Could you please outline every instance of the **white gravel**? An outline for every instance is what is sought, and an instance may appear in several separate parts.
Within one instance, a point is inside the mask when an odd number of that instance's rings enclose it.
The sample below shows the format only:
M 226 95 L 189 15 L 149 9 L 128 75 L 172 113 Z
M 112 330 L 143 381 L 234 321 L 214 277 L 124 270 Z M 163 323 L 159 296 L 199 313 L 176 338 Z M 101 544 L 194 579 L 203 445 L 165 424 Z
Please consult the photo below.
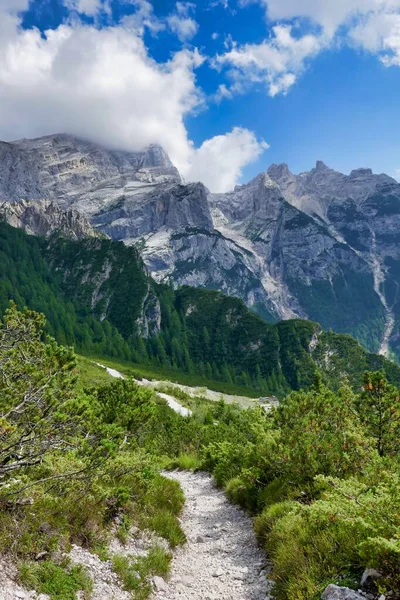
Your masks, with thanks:
M 267 579 L 268 570 L 265 556 L 258 546 L 253 532 L 251 519 L 241 510 L 229 503 L 224 493 L 217 489 L 211 477 L 203 473 L 175 472 L 168 474 L 171 479 L 179 481 L 185 494 L 186 504 L 181 519 L 182 526 L 188 538 L 187 544 L 175 552 L 170 580 L 154 595 L 155 600 L 263 600 L 269 598 L 273 583 Z

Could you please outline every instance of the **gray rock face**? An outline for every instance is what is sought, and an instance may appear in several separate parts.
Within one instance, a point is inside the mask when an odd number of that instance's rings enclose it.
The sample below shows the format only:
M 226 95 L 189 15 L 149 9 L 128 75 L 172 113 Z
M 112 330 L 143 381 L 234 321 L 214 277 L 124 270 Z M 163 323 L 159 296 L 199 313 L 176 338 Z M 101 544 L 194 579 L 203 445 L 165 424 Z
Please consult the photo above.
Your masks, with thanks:
M 355 169 L 347 176 L 328 167 L 321 161 L 317 161 L 315 168 L 310 171 L 295 175 L 290 172 L 286 164 L 278 165 L 272 165 L 268 170 L 268 174 L 279 186 L 285 198 L 300 209 L 310 215 L 317 215 L 324 218 L 332 202 L 352 200 L 360 204 L 378 189 L 386 185 L 398 185 L 394 179 L 384 174 L 377 175 L 373 174 L 371 169 Z
M 374 175 L 371 170 L 362 168 L 351 171 L 350 175 L 344 175 L 326 167 L 322 162 L 318 161 L 316 167 L 309 172 L 293 175 L 286 165 L 272 165 L 267 172 L 280 188 L 286 200 L 315 219 L 339 241 L 344 243 L 368 264 L 374 280 L 374 289 L 380 300 L 385 312 L 385 323 L 379 351 L 387 355 L 390 345 L 398 354 L 400 345 L 400 308 L 397 295 L 400 271 L 400 185 L 392 178 L 384 174 Z
M 340 587 L 333 584 L 330 584 L 325 590 L 321 596 L 322 600 L 365 600 L 365 596 L 355 591 L 345 587 Z
M 127 152 L 108 150 L 95 144 L 64 134 L 59 134 L 31 140 L 22 140 L 11 143 L 0 143 L 0 200 L 15 200 L 52 199 L 64 205 L 73 205 L 88 215 L 116 202 L 125 195 L 129 196 L 142 188 L 151 188 L 158 184 L 173 182 L 180 183 L 180 176 L 161 147 L 154 145 L 141 152 Z
M 367 568 L 363 573 L 361 580 L 360 585 L 362 589 L 371 589 L 377 590 L 376 583 L 377 581 L 382 578 L 382 573 L 381 573 L 375 569 Z
M 268 320 L 302 317 L 319 321 L 324 328 L 353 334 L 371 350 L 387 353 L 391 349 L 400 354 L 400 186 L 387 175 L 374 175 L 370 169 L 357 169 L 346 175 L 336 172 L 320 161 L 310 172 L 294 175 L 285 164 L 272 166 L 249 183 L 226 194 L 212 194 L 200 183 L 184 185 L 178 173 L 160 146 L 152 146 L 141 152 L 118 152 L 66 135 L 55 135 L 0 145 L 0 202 L 35 201 L 42 216 L 34 216 L 25 208 L 23 219 L 13 207 L 12 220 L 32 232 L 44 234 L 60 227 L 60 217 L 54 216 L 55 226 L 51 225 L 51 211 L 43 201 L 56 203 L 66 211 L 73 210 L 82 213 L 96 229 L 115 239 L 138 247 L 150 272 L 158 280 L 217 289 L 238 297 Z
M 0 203 L 0 219 L 4 220 L 14 227 L 23 229 L 29 234 L 48 237 L 55 233 L 58 233 L 72 240 L 79 240 L 89 237 L 97 237 L 103 234 L 95 230 L 84 216 L 73 208 L 63 209 L 54 202 L 47 200 L 39 200 L 29 202 L 25 201 L 15 202 L 6 202 Z

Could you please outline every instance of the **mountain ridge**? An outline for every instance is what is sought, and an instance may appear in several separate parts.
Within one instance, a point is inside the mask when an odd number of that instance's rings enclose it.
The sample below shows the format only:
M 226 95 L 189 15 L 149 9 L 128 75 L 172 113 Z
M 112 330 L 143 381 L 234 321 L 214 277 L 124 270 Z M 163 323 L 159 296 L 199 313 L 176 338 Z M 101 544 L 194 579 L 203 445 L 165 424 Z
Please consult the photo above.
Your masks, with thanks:
M 95 229 L 140 250 L 147 268 L 157 281 L 219 290 L 241 299 L 270 323 L 283 318 L 300 317 L 318 321 L 326 328 L 352 334 L 371 350 L 400 355 L 400 303 L 396 297 L 400 281 L 400 185 L 386 174 L 374 175 L 370 169 L 355 169 L 348 175 L 340 174 L 319 161 L 311 171 L 293 176 L 286 164 L 272 166 L 251 181 L 225 194 L 213 194 L 201 183 L 185 184 L 161 147 L 154 146 L 141 153 L 118 152 L 62 134 L 0 145 L 0 199 L 4 202 L 26 200 L 27 190 L 32 189 L 31 202 L 37 202 L 41 193 L 64 209 L 73 209 L 83 214 Z

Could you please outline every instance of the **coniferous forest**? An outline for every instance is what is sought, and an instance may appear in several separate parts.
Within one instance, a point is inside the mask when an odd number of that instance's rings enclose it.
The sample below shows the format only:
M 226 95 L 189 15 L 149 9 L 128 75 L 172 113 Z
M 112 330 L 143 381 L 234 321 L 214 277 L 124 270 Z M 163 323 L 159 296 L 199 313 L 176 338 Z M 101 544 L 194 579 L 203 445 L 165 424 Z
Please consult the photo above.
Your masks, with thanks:
M 21 309 L 26 306 L 46 315 L 46 331 L 60 343 L 74 347 L 76 351 L 87 356 L 112 358 L 155 367 L 171 378 L 180 374 L 195 375 L 196 384 L 213 382 L 223 388 L 251 395 L 285 395 L 288 391 L 311 387 L 316 367 L 320 369 L 326 382 L 337 387 L 341 373 L 350 373 L 356 385 L 361 385 L 365 370 L 384 368 L 392 382 L 400 385 L 400 368 L 384 358 L 366 351 L 348 335 L 322 331 L 318 324 L 309 321 L 293 320 L 271 325 L 249 310 L 240 300 L 212 291 L 185 287 L 175 290 L 170 286 L 156 284 L 148 275 L 136 250 L 121 243 L 108 240 L 90 239 L 76 242 L 57 237 L 50 240 L 30 235 L 0 222 L 0 309 L 3 313 L 12 300 Z M 311 342 L 318 335 L 318 345 Z M 328 363 L 325 358 L 328 353 L 331 357 Z

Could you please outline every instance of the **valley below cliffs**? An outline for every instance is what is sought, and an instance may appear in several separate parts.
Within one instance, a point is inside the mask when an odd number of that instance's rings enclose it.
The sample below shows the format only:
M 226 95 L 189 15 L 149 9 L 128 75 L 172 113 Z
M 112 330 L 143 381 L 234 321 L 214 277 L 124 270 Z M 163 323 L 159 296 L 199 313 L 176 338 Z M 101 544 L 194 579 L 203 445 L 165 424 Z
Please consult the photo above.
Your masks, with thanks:
M 274 165 L 248 183 L 226 194 L 213 194 L 201 183 L 185 183 L 161 147 L 152 146 L 141 153 L 117 152 L 63 134 L 0 145 L 0 211 L 3 218 L 29 232 L 44 235 L 69 228 L 73 238 L 103 235 L 138 249 L 151 276 L 159 283 L 173 282 L 174 286 L 187 285 L 220 291 L 239 298 L 268 322 L 298 317 L 318 321 L 323 328 L 353 335 L 369 350 L 392 356 L 400 356 L 400 306 L 398 296 L 400 273 L 400 185 L 387 175 L 375 175 L 368 169 L 357 169 L 344 176 L 318 161 L 315 168 L 299 175 L 292 174 L 286 165 Z M 51 217 L 58 207 L 65 216 Z

